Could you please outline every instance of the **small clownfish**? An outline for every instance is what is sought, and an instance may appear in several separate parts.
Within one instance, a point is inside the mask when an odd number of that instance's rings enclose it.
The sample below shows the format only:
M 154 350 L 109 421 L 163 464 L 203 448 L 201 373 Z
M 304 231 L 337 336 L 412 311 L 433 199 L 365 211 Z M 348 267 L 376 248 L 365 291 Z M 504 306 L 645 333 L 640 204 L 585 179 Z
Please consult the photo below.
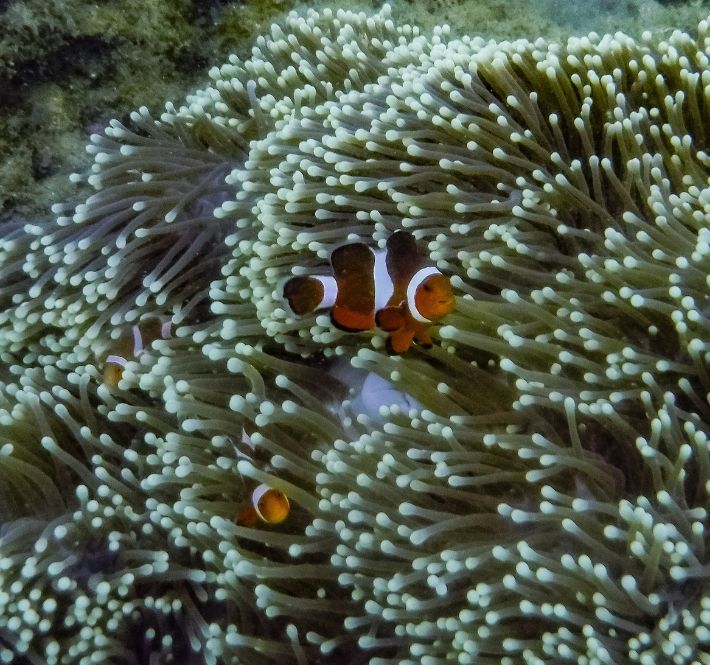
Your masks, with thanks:
M 295 315 L 312 314 L 315 310 L 330 308 L 331 321 L 337 328 L 350 332 L 360 332 L 378 327 L 389 334 L 387 342 L 389 352 L 398 354 L 406 352 L 414 341 L 428 348 L 433 344 L 426 328 L 442 319 L 454 309 L 454 297 L 450 280 L 435 267 L 427 266 L 411 233 L 398 231 L 389 237 L 384 250 L 376 250 L 361 242 L 343 245 L 333 250 L 330 259 L 333 275 L 292 276 L 284 285 L 283 294 Z
M 137 359 L 143 351 L 157 339 L 167 339 L 171 333 L 171 322 L 157 317 L 149 317 L 134 325 L 120 336 L 109 354 L 105 356 L 104 383 L 111 387 L 115 387 L 120 380 L 124 369 L 128 362 Z
M 262 483 L 253 490 L 251 497 L 251 503 L 240 509 L 236 519 L 237 525 L 241 526 L 254 527 L 260 522 L 270 525 L 278 525 L 288 517 L 290 510 L 290 502 L 285 493 Z

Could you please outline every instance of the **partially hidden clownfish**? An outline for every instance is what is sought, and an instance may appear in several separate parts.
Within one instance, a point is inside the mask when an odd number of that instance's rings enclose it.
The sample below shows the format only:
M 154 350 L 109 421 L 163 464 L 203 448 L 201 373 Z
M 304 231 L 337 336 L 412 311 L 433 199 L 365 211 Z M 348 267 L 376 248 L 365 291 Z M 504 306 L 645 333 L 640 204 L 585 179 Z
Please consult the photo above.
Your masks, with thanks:
M 442 319 L 454 309 L 454 295 L 449 278 L 434 267 L 427 265 L 411 233 L 398 230 L 388 238 L 385 249 L 374 249 L 364 243 L 359 242 L 342 245 L 333 250 L 330 257 L 332 275 L 293 276 L 284 285 L 283 294 L 293 312 L 297 315 L 309 314 L 317 310 L 329 308 L 332 323 L 338 328 L 350 332 L 366 331 L 378 327 L 388 333 L 388 350 L 397 354 L 406 352 L 414 341 L 428 348 L 433 343 L 426 328 Z
M 276 525 L 281 523 L 288 517 L 290 510 L 290 501 L 285 493 L 262 483 L 253 490 L 250 498 L 250 502 L 239 510 L 236 520 L 237 525 L 242 526 L 254 527 L 261 522 L 267 525 Z
M 167 339 L 171 333 L 171 324 L 169 320 L 165 320 L 158 317 L 149 317 L 138 322 L 120 336 L 104 359 L 105 364 L 103 378 L 105 384 L 114 388 L 120 380 L 124 369 L 128 362 L 137 359 L 145 349 L 158 339 Z

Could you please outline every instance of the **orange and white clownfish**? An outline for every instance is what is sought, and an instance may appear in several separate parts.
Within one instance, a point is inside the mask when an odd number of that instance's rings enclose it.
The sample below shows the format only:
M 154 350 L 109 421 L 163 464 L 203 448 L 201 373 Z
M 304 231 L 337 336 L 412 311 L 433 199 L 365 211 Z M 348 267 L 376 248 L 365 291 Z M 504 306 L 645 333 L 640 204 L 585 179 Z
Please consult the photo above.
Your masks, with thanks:
M 388 350 L 398 354 L 407 351 L 414 340 L 427 348 L 433 343 L 426 329 L 450 313 L 454 306 L 454 295 L 449 278 L 432 266 L 427 266 L 412 234 L 399 230 L 388 238 L 384 251 L 359 242 L 343 245 L 333 250 L 330 259 L 333 275 L 292 276 L 284 285 L 283 294 L 293 312 L 297 315 L 309 314 L 317 310 L 329 308 L 332 323 L 340 329 L 351 332 L 358 332 L 372 329 L 376 326 L 388 333 Z
M 261 522 L 268 525 L 280 524 L 288 517 L 290 510 L 290 501 L 285 493 L 262 483 L 253 490 L 249 504 L 241 508 L 236 519 L 237 525 L 252 527 Z
M 137 359 L 143 351 L 157 339 L 167 339 L 171 333 L 171 324 L 169 320 L 165 320 L 158 317 L 149 317 L 137 323 L 123 333 L 116 341 L 110 352 L 105 356 L 104 383 L 111 387 L 115 387 L 120 380 L 124 369 L 128 362 Z

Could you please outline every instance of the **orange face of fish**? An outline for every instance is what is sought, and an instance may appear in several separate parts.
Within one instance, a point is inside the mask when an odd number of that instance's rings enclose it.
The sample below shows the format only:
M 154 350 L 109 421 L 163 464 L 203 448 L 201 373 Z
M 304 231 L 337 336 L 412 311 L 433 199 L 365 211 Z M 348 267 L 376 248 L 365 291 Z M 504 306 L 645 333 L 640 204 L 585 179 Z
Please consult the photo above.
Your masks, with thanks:
M 262 520 L 268 524 L 278 524 L 284 521 L 290 512 L 290 503 L 288 497 L 283 492 L 274 489 L 270 489 L 259 498 L 256 506 L 256 510 Z
M 252 492 L 251 503 L 241 508 L 237 516 L 236 522 L 240 526 L 254 527 L 261 522 L 268 525 L 280 524 L 288 517 L 290 510 L 290 502 L 285 493 L 262 484 Z
M 115 363 L 107 362 L 104 369 L 103 379 L 105 384 L 111 388 L 115 388 L 122 377 L 123 369 L 121 365 Z
M 454 309 L 454 296 L 452 287 L 449 278 L 441 274 L 436 274 L 429 277 L 423 281 L 417 290 L 415 296 L 415 304 L 418 311 L 422 316 L 432 321 L 437 321 L 448 315 Z

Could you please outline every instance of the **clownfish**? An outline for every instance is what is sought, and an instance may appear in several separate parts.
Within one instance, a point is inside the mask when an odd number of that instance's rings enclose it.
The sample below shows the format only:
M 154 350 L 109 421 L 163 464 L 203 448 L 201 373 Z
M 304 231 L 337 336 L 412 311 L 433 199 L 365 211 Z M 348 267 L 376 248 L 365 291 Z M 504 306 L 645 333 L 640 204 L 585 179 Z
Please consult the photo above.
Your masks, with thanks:
M 171 333 L 171 323 L 157 317 L 151 317 L 143 320 L 133 326 L 119 337 L 111 351 L 104 359 L 105 365 L 103 377 L 105 384 L 114 388 L 120 380 L 124 369 L 128 362 L 137 359 L 143 351 L 157 339 L 167 339 Z
M 237 525 L 251 527 L 255 526 L 260 522 L 270 525 L 280 524 L 288 517 L 290 510 L 290 501 L 285 493 L 262 483 L 253 490 L 250 503 L 239 510 L 236 520 Z
M 388 333 L 388 351 L 399 354 L 408 350 L 414 341 L 428 348 L 433 344 L 427 328 L 450 313 L 454 306 L 454 295 L 449 278 L 434 267 L 426 265 L 412 234 L 399 230 L 388 238 L 385 250 L 373 249 L 365 243 L 359 242 L 343 245 L 333 250 L 330 257 L 332 275 L 295 276 L 284 284 L 283 295 L 295 315 L 310 314 L 317 310 L 329 308 L 332 324 L 349 333 L 370 330 L 376 326 Z

